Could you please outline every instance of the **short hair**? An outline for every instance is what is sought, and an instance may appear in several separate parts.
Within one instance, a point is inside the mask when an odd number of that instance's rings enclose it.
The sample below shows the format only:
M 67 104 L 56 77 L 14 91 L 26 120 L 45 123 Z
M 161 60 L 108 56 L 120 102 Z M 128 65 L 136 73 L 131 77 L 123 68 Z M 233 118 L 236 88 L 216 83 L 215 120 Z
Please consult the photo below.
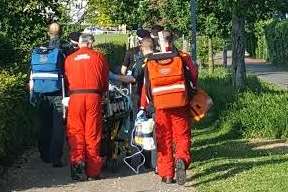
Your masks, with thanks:
M 76 41 L 74 42 L 79 42 L 79 39 L 81 35 L 81 32 L 71 32 L 69 35 L 69 40 Z
M 57 23 L 54 23 L 50 24 L 48 28 L 48 32 L 49 36 L 56 36 L 60 35 L 61 29 L 60 25 Z
M 94 41 L 94 36 L 90 34 L 81 34 L 79 38 L 79 43 L 91 43 L 91 45 Z
M 146 37 L 144 38 L 143 39 L 141 45 L 142 48 L 149 49 L 153 50 L 154 48 L 154 43 L 152 39 L 153 38 Z
M 153 25 L 151 29 L 151 33 L 154 37 L 158 37 L 158 32 L 165 30 L 164 29 L 164 27 L 160 25 Z
M 138 29 L 136 33 L 137 37 L 142 38 L 140 39 L 146 38 L 150 38 L 150 32 L 148 30 L 142 29 Z

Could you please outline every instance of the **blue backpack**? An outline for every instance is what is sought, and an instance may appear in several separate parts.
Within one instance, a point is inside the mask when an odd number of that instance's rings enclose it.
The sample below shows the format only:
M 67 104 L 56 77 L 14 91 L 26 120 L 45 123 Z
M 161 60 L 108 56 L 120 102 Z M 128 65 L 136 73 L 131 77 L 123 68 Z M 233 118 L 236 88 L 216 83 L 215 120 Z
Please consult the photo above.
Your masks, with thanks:
M 60 49 L 56 48 L 50 48 L 43 47 L 39 48 L 35 48 L 32 53 L 32 57 L 31 66 L 32 71 L 31 78 L 33 82 L 33 93 L 40 93 L 38 94 L 47 93 L 51 93 L 59 91 L 62 89 L 62 73 L 63 71 L 61 66 L 63 65 L 63 57 L 62 52 Z

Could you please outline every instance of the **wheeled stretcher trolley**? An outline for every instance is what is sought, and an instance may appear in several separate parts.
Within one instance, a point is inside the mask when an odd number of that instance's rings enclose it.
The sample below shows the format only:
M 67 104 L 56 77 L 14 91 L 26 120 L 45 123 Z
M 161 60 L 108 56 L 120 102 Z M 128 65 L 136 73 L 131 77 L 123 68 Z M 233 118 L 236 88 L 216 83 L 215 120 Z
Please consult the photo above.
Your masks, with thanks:
M 117 171 L 119 164 L 122 160 L 129 152 L 129 143 L 132 127 L 133 129 L 133 114 L 131 101 L 130 92 L 128 88 L 122 88 L 121 86 L 110 83 L 109 86 L 109 90 L 103 101 L 103 128 L 102 143 L 101 150 L 102 156 L 107 157 L 107 161 L 106 166 L 114 172 Z

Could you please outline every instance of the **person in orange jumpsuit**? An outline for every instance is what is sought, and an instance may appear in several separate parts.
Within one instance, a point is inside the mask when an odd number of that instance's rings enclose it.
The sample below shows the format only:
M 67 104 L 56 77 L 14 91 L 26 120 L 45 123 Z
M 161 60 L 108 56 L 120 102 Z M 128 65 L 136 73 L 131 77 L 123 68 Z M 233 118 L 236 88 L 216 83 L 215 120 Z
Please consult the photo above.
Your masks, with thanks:
M 104 159 L 100 155 L 101 140 L 102 132 L 102 109 L 101 105 L 103 93 L 108 90 L 108 72 L 109 74 L 108 64 L 102 53 L 92 50 L 92 46 L 94 39 L 92 35 L 82 34 L 79 40 L 79 50 L 68 56 L 65 62 L 65 75 L 68 87 L 70 97 L 68 109 L 67 130 L 67 134 L 70 151 L 69 157 L 71 166 L 71 176 L 73 180 L 99 179 Z
M 158 175 L 162 177 L 162 182 L 169 184 L 174 182 L 174 177 L 176 174 L 176 180 L 179 185 L 185 184 L 186 178 L 186 170 L 191 162 L 191 156 L 190 152 L 191 142 L 191 128 L 188 104 L 187 106 L 164 109 L 155 109 L 155 126 L 157 149 L 157 165 Z M 172 49 L 173 48 L 172 39 L 172 34 L 167 31 L 163 31 L 164 41 L 164 46 L 173 52 L 179 52 L 176 54 L 180 56 L 187 71 L 186 63 L 188 55 L 190 58 L 190 62 L 192 61 L 191 57 L 187 54 L 183 55 L 182 53 Z M 146 83 L 142 89 L 141 102 L 141 109 L 147 108 L 149 102 L 154 105 L 153 100 L 151 100 L 147 94 L 152 89 Z M 153 41 L 150 39 L 143 39 L 142 45 L 141 49 L 144 55 L 151 54 L 153 47 Z M 189 78 L 185 75 L 186 82 L 191 80 L 191 83 L 196 83 L 197 75 L 196 65 L 195 68 L 187 72 L 187 74 L 191 73 L 196 74 L 194 78 L 189 77 Z M 173 146 L 175 146 L 175 154 L 173 154 Z M 145 72 L 146 73 L 150 74 L 147 68 Z M 145 78 L 147 78 L 146 74 L 145 74 Z

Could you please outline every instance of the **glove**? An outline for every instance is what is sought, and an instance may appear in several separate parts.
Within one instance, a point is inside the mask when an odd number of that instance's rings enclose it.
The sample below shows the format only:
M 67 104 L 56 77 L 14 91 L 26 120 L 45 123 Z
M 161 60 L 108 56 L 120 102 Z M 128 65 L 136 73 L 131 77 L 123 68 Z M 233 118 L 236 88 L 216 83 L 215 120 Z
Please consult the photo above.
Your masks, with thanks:
M 145 111 L 143 110 L 141 110 L 137 113 L 136 118 L 139 118 L 145 114 Z
M 64 97 L 62 100 L 62 105 L 66 107 L 68 107 L 69 103 L 70 97 Z
M 144 110 L 140 110 L 137 114 L 136 116 L 136 120 L 145 119 L 146 117 L 146 115 Z
M 130 75 L 126 75 L 128 76 L 123 76 L 122 81 L 126 83 L 134 83 L 136 81 L 134 77 Z
M 130 75 L 132 75 L 132 71 L 130 70 L 129 69 L 127 73 L 128 77 Z

